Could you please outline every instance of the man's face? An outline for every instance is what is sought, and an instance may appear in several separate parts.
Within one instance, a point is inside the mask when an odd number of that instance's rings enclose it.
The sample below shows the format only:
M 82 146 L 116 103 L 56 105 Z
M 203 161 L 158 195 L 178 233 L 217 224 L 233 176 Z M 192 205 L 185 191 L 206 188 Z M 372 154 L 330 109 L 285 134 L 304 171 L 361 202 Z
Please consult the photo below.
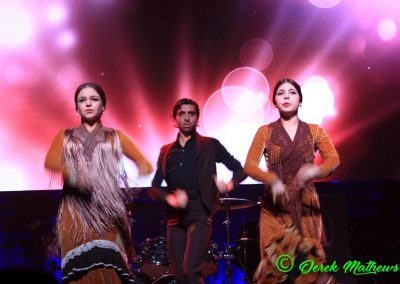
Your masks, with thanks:
M 175 118 L 174 116 L 174 121 L 176 126 L 182 134 L 188 135 L 194 132 L 196 128 L 198 121 L 198 115 L 197 117 L 195 106 L 190 104 L 185 104 L 180 107 L 182 108 L 177 111 Z

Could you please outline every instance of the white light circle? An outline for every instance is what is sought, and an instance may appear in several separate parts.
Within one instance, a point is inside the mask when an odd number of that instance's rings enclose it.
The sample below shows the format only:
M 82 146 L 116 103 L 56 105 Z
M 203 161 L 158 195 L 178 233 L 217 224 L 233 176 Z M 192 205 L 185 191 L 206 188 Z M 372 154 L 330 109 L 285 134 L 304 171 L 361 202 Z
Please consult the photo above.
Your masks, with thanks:
M 26 179 L 26 178 L 22 170 L 16 165 L 12 163 L 5 161 L 4 162 L 0 162 L 0 186 L 1 190 L 25 190 L 27 186 Z
M 334 96 L 328 82 L 325 78 L 318 76 L 311 76 L 306 80 L 302 86 L 303 101 L 302 105 L 299 109 L 299 118 L 306 122 L 317 124 L 321 124 L 323 120 L 326 116 L 335 115 L 334 106 Z
M 31 16 L 25 11 L 21 8 L 16 6 L 4 6 L 0 5 L 0 46 L 7 47 L 15 47 L 23 45 L 27 43 L 31 38 L 33 36 L 34 26 Z
M 392 39 L 396 36 L 397 30 L 395 22 L 391 20 L 383 20 L 385 21 L 381 21 L 378 26 L 378 33 L 380 38 L 385 41 L 388 41 Z
M 47 8 L 46 15 L 47 18 L 49 22 L 53 24 L 58 25 L 65 23 L 67 19 L 67 10 L 64 6 L 59 3 L 57 4 L 53 4 Z
M 237 88 L 237 90 L 240 88 L 245 89 L 251 92 L 260 104 L 263 105 L 267 102 L 268 98 L 269 90 L 269 84 L 267 80 L 263 74 L 258 70 L 254 68 L 248 67 L 242 67 L 234 70 L 229 73 L 224 79 L 222 86 L 222 95 L 225 102 L 228 105 L 232 108 L 235 106 L 229 105 L 236 101 L 238 94 L 235 92 L 231 92 L 232 88 Z M 234 95 L 235 100 L 231 100 L 231 95 Z

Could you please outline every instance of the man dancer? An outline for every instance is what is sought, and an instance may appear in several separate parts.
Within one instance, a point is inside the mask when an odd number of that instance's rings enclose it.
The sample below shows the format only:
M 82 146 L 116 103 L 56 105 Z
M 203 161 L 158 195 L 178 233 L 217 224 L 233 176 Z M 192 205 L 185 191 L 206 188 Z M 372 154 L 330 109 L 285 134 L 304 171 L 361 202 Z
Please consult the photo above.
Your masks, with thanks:
M 204 256 L 207 250 L 211 235 L 212 225 L 212 216 L 218 208 L 219 204 L 218 191 L 222 193 L 230 192 L 233 188 L 245 178 L 241 164 L 233 157 L 217 139 L 199 135 L 196 130 L 199 117 L 199 108 L 197 103 L 190 99 L 184 98 L 177 101 L 173 108 L 173 118 L 174 126 L 180 130 L 175 141 L 161 148 L 157 164 L 157 168 L 150 191 L 150 196 L 167 204 L 167 239 L 169 254 L 175 273 L 177 284 L 190 283 L 204 283 L 200 268 Z M 227 183 L 216 179 L 216 162 L 221 162 L 233 172 L 232 179 Z M 160 187 L 163 180 L 167 182 L 167 191 L 163 191 Z

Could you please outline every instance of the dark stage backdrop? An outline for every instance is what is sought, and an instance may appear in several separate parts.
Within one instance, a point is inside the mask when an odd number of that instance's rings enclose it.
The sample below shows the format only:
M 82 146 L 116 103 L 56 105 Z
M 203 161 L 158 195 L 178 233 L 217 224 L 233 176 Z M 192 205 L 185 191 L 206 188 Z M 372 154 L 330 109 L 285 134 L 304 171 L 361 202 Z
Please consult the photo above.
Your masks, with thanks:
M 1 1 L 0 6 L 0 173 L 0 191 L 15 190 L 42 190 L 61 187 L 57 181 L 50 183 L 50 174 L 43 170 L 43 159 L 52 139 L 61 128 L 78 126 L 79 120 L 75 114 L 73 99 L 74 89 L 83 81 L 94 81 L 102 84 L 108 96 L 108 105 L 102 121 L 107 126 L 121 129 L 131 136 L 155 165 L 160 146 L 174 139 L 176 131 L 170 122 L 171 107 L 177 98 L 189 97 L 199 102 L 201 108 L 200 133 L 216 137 L 243 163 L 256 128 L 277 118 L 277 113 L 270 101 L 271 88 L 280 77 L 291 77 L 299 81 L 304 90 L 304 101 L 300 113 L 302 119 L 322 125 L 328 131 L 341 156 L 342 164 L 332 178 L 338 180 L 375 180 L 400 178 L 398 147 L 400 140 L 397 134 L 400 111 L 400 102 L 398 98 L 400 66 L 398 26 L 400 22 L 400 2 L 392 0 L 329 0 L 245 0 L 144 0 L 126 1 L 96 0 L 78 1 L 22 0 L 18 1 Z M 127 163 L 131 186 L 149 186 L 151 176 L 136 181 L 134 165 Z M 228 178 L 221 168 L 219 176 Z
M 336 261 L 339 267 L 349 260 L 358 260 L 365 264 L 371 260 L 379 264 L 400 264 L 400 234 L 397 228 L 400 221 L 400 211 L 398 205 L 400 201 L 400 181 L 378 181 L 374 182 L 356 181 L 341 182 L 340 181 L 316 183 L 317 189 L 320 195 L 328 244 L 326 248 L 329 263 Z M 42 191 L 6 192 L 0 193 L 0 269 L 11 267 L 33 268 L 59 274 L 57 267 L 60 261 L 54 246 L 54 224 L 60 194 L 59 190 Z M 258 230 L 259 204 L 248 208 L 231 210 L 229 216 L 232 223 L 229 230 L 234 256 L 232 263 L 237 281 L 244 275 L 243 263 L 247 264 L 248 275 L 252 274 L 259 260 L 258 241 L 251 241 L 245 244 L 237 241 L 244 236 L 252 240 L 258 240 Z M 146 239 L 157 240 L 165 236 L 165 214 L 163 206 L 148 198 L 146 192 L 147 188 L 132 188 L 137 194 L 128 207 L 132 213 L 132 232 L 135 245 L 140 256 Z M 374 275 L 355 276 L 340 269 L 335 275 L 342 283 L 370 284 L 375 283 L 399 283 L 399 273 L 382 273 Z M 226 227 L 223 223 L 226 219 L 226 211 L 220 209 L 214 217 L 212 240 L 217 246 L 213 253 L 221 256 L 227 241 Z M 243 198 L 257 202 L 263 195 L 263 185 L 242 185 L 232 193 L 231 197 Z M 218 273 L 209 278 L 210 283 L 227 283 L 225 271 L 227 264 L 225 260 L 220 260 Z M 161 250 L 156 250 L 159 256 Z

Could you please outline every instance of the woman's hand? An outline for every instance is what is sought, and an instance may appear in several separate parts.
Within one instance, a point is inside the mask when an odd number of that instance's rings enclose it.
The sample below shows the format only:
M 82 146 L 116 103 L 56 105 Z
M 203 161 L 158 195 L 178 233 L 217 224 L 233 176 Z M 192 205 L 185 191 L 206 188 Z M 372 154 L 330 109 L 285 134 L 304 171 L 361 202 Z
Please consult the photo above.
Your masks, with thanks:
M 179 188 L 177 188 L 174 193 L 171 193 L 166 196 L 166 201 L 171 207 L 176 208 L 186 208 L 188 200 L 187 192 Z
M 301 188 L 302 187 L 308 182 L 320 176 L 320 172 L 319 167 L 315 165 L 308 164 L 301 167 L 298 172 L 295 179 L 296 184 Z
M 279 179 L 278 179 L 271 184 L 271 188 L 272 194 L 273 202 L 275 205 L 276 199 L 276 197 L 279 195 L 283 195 L 284 193 L 287 199 L 287 194 L 284 183 Z

